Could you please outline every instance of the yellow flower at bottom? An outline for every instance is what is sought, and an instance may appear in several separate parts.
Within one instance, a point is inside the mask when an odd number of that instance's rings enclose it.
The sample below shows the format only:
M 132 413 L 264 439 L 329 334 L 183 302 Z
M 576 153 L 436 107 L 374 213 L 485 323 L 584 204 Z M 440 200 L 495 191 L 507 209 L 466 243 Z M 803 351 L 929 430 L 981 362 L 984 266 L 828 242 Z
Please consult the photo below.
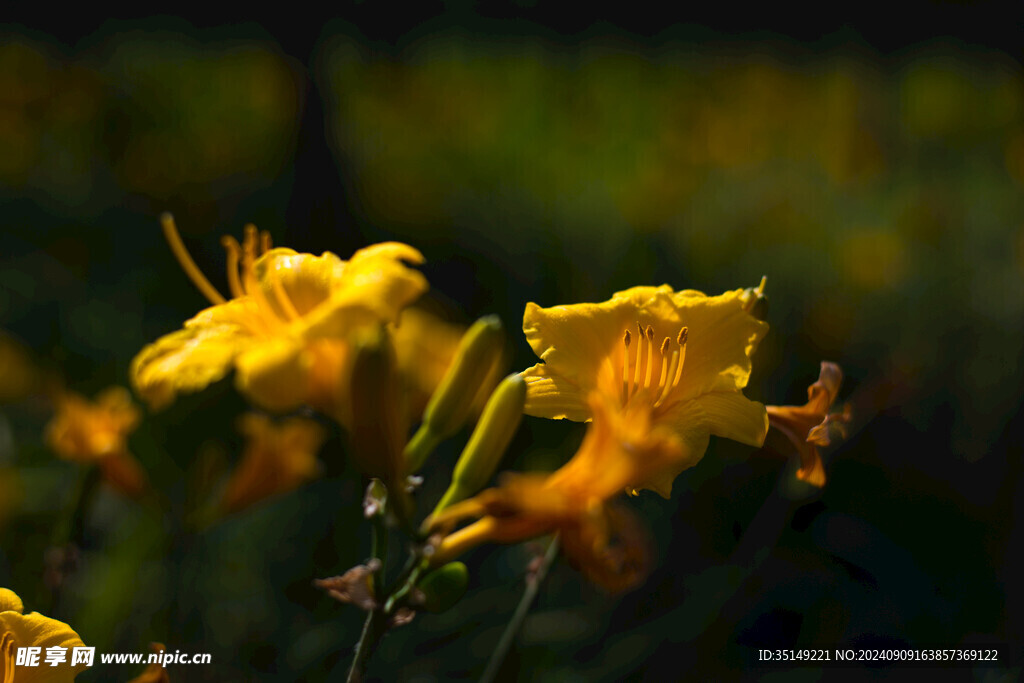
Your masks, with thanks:
M 139 497 L 148 487 L 146 475 L 135 458 L 128 451 L 127 438 L 137 425 L 140 416 L 127 390 L 121 387 L 113 387 L 103 392 L 92 402 L 77 394 L 65 392 L 56 400 L 56 413 L 46 427 L 45 438 L 48 445 L 63 459 L 83 464 L 96 464 L 108 482 L 129 497 Z
M 756 446 L 762 445 L 769 425 L 764 406 L 743 396 L 741 390 L 746 386 L 751 369 L 751 355 L 769 327 L 748 313 L 749 293 L 741 289 L 710 297 L 691 289 L 675 293 L 667 284 L 659 287 L 636 287 L 614 294 L 609 301 L 542 308 L 530 302 L 525 309 L 523 327 L 526 338 L 542 362 L 523 372 L 528 388 L 525 412 L 533 416 L 584 421 L 594 417 L 587 396 L 597 390 L 615 410 L 646 426 L 650 443 L 672 444 L 673 457 L 658 470 L 643 467 L 644 477 L 626 483 L 630 490 L 649 488 L 668 498 L 674 478 L 702 458 L 712 434 Z M 649 457 L 632 452 L 626 458 Z
M 67 624 L 36 613 L 23 614 L 23 603 L 16 593 L 6 588 L 0 588 L 0 682 L 5 683 L 66 683 L 74 680 L 78 673 L 88 667 L 84 664 L 71 665 L 74 647 L 85 647 L 77 633 Z M 17 650 L 24 647 L 40 647 L 38 666 L 17 666 Z M 48 648 L 65 648 L 66 661 L 55 666 L 48 665 L 44 659 Z
M 223 241 L 228 253 L 228 278 L 233 298 L 225 300 L 203 276 L 187 254 L 169 217 L 164 218 L 165 233 L 185 271 L 214 304 L 187 321 L 183 329 L 165 336 L 144 348 L 132 362 L 131 377 L 136 390 L 156 409 L 170 403 L 179 392 L 195 392 L 224 377 L 233 367 L 240 392 L 267 410 L 288 411 L 305 404 L 335 416 L 344 415 L 350 400 L 345 379 L 351 354 L 350 337 L 354 330 L 395 320 L 400 311 L 428 288 L 424 276 L 404 263 L 421 263 L 424 257 L 415 249 L 402 243 L 379 243 L 356 252 L 347 262 L 327 251 L 318 257 L 284 248 L 270 248 L 269 234 L 247 226 L 243 245 L 229 237 Z
M 302 418 L 290 418 L 276 422 L 263 415 L 247 414 L 240 421 L 240 430 L 246 438 L 246 446 L 241 462 L 237 465 L 226 486 L 220 505 L 228 512 L 239 511 L 269 497 L 291 491 L 315 477 L 320 470 L 317 453 L 326 436 L 322 427 L 314 421 Z
M 590 406 L 594 419 L 578 452 L 560 469 L 550 474 L 505 475 L 499 487 L 487 490 L 468 500 L 453 505 L 428 521 L 430 527 L 443 533 L 463 519 L 477 517 L 478 521 L 443 538 L 432 559 L 432 564 L 439 565 L 484 542 L 512 543 L 558 531 L 568 560 L 592 580 L 612 590 L 623 590 L 636 584 L 645 575 L 649 558 L 647 533 L 628 511 L 607 503 L 632 483 L 665 466 L 680 456 L 678 443 L 663 434 L 652 434 L 642 419 L 613 410 L 603 396 L 595 392 L 591 397 Z

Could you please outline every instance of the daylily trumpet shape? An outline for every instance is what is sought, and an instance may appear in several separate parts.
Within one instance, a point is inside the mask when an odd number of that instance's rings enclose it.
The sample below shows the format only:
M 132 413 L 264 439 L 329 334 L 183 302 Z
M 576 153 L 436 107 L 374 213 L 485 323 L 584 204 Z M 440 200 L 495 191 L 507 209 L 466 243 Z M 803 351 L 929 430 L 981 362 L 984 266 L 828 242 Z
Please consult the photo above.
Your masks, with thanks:
M 81 663 L 72 664 L 74 648 L 85 648 L 84 644 L 76 632 L 67 624 L 35 612 L 24 614 L 23 603 L 17 594 L 7 588 L 0 588 L 0 682 L 5 683 L 69 683 L 88 665 Z M 17 666 L 17 648 L 39 648 L 37 666 Z M 64 648 L 65 661 L 54 666 L 49 665 L 43 661 L 48 648 Z
M 800 455 L 801 465 L 797 472 L 798 478 L 818 487 L 825 486 L 826 476 L 821 457 L 817 447 L 830 445 L 833 430 L 844 437 L 845 425 L 851 418 L 849 406 L 845 406 L 842 413 L 829 414 L 831 407 L 838 395 L 843 377 L 841 368 L 836 363 L 822 362 L 818 380 L 808 387 L 808 402 L 802 406 L 766 406 L 771 426 L 777 429 L 793 443 Z
M 137 460 L 128 451 L 127 438 L 137 425 L 140 416 L 127 390 L 121 387 L 112 387 L 98 395 L 95 401 L 90 401 L 75 393 L 65 392 L 57 398 L 55 415 L 46 427 L 45 437 L 48 445 L 63 459 L 83 464 L 94 464 L 99 467 L 106 481 L 129 497 L 139 497 L 148 487 L 147 478 Z
M 534 416 L 585 421 L 594 417 L 588 397 L 595 391 L 618 413 L 629 416 L 628 423 L 649 425 L 646 438 L 637 439 L 638 447 L 623 456 L 627 458 L 649 458 L 656 447 L 661 449 L 662 468 L 637 468 L 643 475 L 625 484 L 631 493 L 647 487 L 668 498 L 674 477 L 702 459 L 712 434 L 758 447 L 763 443 L 769 424 L 764 406 L 745 397 L 740 391 L 746 386 L 751 369 L 751 355 L 769 327 L 749 313 L 749 292 L 741 289 L 710 297 L 693 289 L 676 292 L 668 285 L 657 287 L 636 287 L 614 294 L 609 301 L 542 308 L 531 302 L 525 309 L 523 329 L 532 348 L 543 361 L 522 373 L 529 386 L 525 412 Z
M 607 504 L 609 500 L 622 492 L 626 487 L 681 456 L 679 442 L 665 432 L 651 432 L 647 414 L 629 414 L 615 410 L 598 392 L 591 396 L 590 409 L 595 417 L 578 452 L 561 469 L 549 474 L 505 475 L 499 487 L 487 490 L 468 500 L 453 505 L 427 521 L 430 529 L 445 533 L 461 520 L 476 517 L 477 521 L 444 537 L 432 558 L 432 564 L 440 565 L 483 542 L 513 543 L 558 531 L 568 560 L 592 580 L 612 590 L 623 590 L 636 584 L 645 574 L 648 562 L 647 533 L 627 510 Z
M 185 271 L 213 304 L 186 322 L 182 330 L 169 334 L 144 348 L 133 361 L 130 374 L 136 389 L 155 409 L 170 403 L 178 392 L 197 392 L 235 368 L 237 389 L 258 405 L 272 411 L 289 411 L 305 404 L 343 420 L 351 401 L 347 378 L 351 353 L 349 339 L 355 330 L 396 320 L 401 310 L 428 289 L 425 277 L 405 263 L 422 263 L 423 257 L 415 248 L 396 242 L 377 244 L 358 251 L 346 262 L 328 251 L 319 256 L 301 254 L 286 248 L 271 248 L 269 234 L 247 225 L 243 245 L 229 236 L 222 240 L 228 254 L 228 280 L 233 299 L 227 300 L 204 278 L 186 252 L 170 218 L 164 217 L 164 231 Z

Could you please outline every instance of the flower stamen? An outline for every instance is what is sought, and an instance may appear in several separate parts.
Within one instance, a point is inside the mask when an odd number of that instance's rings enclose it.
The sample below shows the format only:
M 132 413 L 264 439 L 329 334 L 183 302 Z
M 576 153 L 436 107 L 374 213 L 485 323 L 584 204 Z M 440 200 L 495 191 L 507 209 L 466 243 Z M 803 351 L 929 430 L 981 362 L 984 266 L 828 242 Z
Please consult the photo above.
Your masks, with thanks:
M 678 367 L 676 368 L 674 377 L 672 383 L 673 388 L 678 385 L 680 381 L 686 354 L 686 345 L 688 337 L 688 327 L 684 326 L 680 331 L 677 337 L 677 342 L 680 347 L 680 355 Z
M 639 334 L 639 340 L 635 362 L 633 380 L 630 392 L 630 397 L 640 390 L 645 363 L 644 349 L 645 349 L 646 334 L 642 326 L 637 321 L 637 327 Z
M 630 382 L 629 373 L 630 367 L 629 354 L 629 350 L 631 339 L 631 334 L 628 329 L 624 331 L 623 338 L 624 349 L 623 350 L 622 385 L 622 402 L 624 406 L 628 402 L 630 390 Z
M 203 274 L 190 255 L 179 235 L 173 217 L 169 212 L 161 215 L 161 225 L 166 239 L 172 251 L 185 273 L 205 297 L 215 305 L 225 303 L 225 299 Z
M 222 238 L 221 242 L 227 253 L 227 274 L 229 283 L 229 287 L 233 297 L 240 298 L 246 294 L 241 282 L 238 271 L 241 254 L 241 247 L 234 237 L 226 235 Z
M 645 376 L 644 389 L 650 389 L 653 370 L 653 360 L 652 356 L 654 332 L 652 326 L 648 325 L 646 329 L 646 337 L 647 341 L 646 350 L 646 371 Z

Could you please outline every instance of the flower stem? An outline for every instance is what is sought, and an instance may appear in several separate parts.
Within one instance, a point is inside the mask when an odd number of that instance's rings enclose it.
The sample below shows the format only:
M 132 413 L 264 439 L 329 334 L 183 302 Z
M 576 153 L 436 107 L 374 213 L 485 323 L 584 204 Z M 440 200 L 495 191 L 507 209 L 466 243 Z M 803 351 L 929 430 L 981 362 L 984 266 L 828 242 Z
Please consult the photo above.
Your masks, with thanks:
M 406 471 L 411 474 L 416 472 L 421 467 L 432 452 L 443 441 L 431 429 L 427 423 L 423 423 L 407 444 L 404 450 L 404 457 L 406 464 Z
M 357 683 L 362 680 L 363 673 L 367 660 L 376 647 L 386 628 L 387 618 L 382 609 L 373 609 L 368 614 L 359 641 L 357 645 L 354 658 L 347 677 L 347 683 Z
M 559 538 L 556 534 L 550 543 L 542 560 L 534 575 L 527 580 L 527 585 L 522 597 L 515 611 L 489 661 L 487 667 L 480 679 L 480 683 L 493 683 L 513 644 L 548 572 L 558 554 L 559 546 Z

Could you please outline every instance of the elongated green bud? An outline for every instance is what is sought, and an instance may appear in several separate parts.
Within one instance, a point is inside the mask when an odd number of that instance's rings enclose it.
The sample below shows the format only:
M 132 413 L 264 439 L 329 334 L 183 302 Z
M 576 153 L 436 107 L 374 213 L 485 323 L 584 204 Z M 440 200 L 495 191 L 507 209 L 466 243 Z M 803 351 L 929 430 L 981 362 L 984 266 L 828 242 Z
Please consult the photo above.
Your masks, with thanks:
M 464 335 L 448 370 L 431 397 L 424 412 L 422 425 L 406 447 L 405 454 L 408 472 L 415 472 L 438 443 L 459 430 L 469 417 L 481 385 L 487 381 L 495 364 L 501 361 L 504 343 L 503 330 L 500 320 L 497 316 L 486 316 L 475 322 Z
M 418 587 L 422 593 L 424 610 L 436 613 L 445 611 L 450 608 L 461 599 L 467 590 L 469 577 L 467 568 L 464 563 L 456 561 L 444 565 L 427 575 L 420 583 Z
M 464 424 L 470 413 L 480 382 L 485 378 L 494 362 L 499 358 L 504 341 L 501 322 L 497 316 L 487 316 L 476 321 L 463 336 L 451 366 L 432 396 L 424 412 L 424 420 L 434 432 L 443 438 L 451 435 Z
M 452 504 L 475 494 L 487 484 L 497 467 L 521 420 L 526 396 L 526 383 L 520 374 L 516 373 L 503 379 L 491 395 L 472 434 L 455 467 L 451 484 L 435 510 L 435 514 Z

